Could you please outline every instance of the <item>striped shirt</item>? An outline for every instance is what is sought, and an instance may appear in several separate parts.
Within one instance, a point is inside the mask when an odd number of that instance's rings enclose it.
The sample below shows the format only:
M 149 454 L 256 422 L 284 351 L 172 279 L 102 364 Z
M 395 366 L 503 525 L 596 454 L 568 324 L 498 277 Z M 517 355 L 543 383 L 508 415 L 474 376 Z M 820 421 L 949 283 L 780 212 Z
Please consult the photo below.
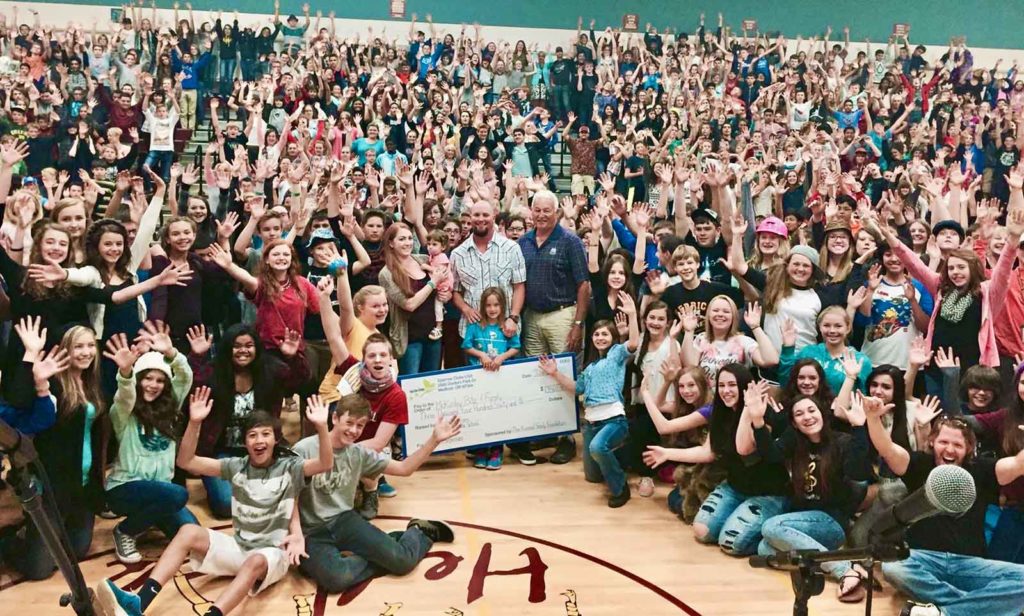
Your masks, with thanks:
M 515 242 L 503 236 L 494 233 L 484 252 L 479 252 L 471 236 L 451 252 L 450 260 L 455 288 L 461 292 L 464 300 L 470 306 L 479 310 L 481 294 L 489 287 L 498 287 L 506 294 L 506 314 L 510 313 L 512 306 L 512 286 L 526 282 L 526 266 L 520 246 Z M 460 335 L 464 336 L 467 324 L 465 317 L 461 317 L 459 327 Z
M 247 456 L 221 459 L 220 478 L 230 482 L 232 489 L 232 519 L 234 530 L 234 539 L 243 550 L 248 551 L 266 547 L 279 547 L 288 533 L 290 520 L 296 501 L 304 484 L 303 457 L 277 457 L 268 468 L 252 467 Z

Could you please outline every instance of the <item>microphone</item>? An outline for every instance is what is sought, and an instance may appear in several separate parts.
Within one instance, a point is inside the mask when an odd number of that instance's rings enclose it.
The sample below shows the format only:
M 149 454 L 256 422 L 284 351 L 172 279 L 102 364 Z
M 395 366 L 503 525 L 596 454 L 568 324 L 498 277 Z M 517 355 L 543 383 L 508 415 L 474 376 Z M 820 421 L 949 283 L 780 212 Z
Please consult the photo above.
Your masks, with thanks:
M 959 466 L 947 464 L 935 467 L 929 474 L 924 485 L 913 493 L 894 505 L 878 520 L 869 529 L 869 542 L 900 540 L 905 530 L 918 521 L 938 515 L 962 515 L 972 508 L 976 499 L 976 487 L 970 472 Z

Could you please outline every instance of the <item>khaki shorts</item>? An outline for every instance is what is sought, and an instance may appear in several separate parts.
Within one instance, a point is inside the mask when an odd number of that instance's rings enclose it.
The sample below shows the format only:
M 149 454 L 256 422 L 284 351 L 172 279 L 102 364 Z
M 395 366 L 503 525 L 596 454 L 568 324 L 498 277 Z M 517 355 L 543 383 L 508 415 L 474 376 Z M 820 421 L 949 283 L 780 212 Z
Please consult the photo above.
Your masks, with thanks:
M 232 537 L 223 533 L 206 529 L 209 537 L 209 549 L 200 561 L 190 554 L 189 564 L 193 571 L 215 576 L 234 577 L 240 570 L 247 557 L 253 554 L 262 554 L 267 561 L 268 568 L 266 576 L 258 584 L 249 590 L 249 596 L 253 596 L 277 582 L 287 574 L 289 567 L 288 559 L 284 550 L 274 547 L 261 548 L 250 551 L 243 550 Z
M 587 175 L 573 174 L 571 180 L 570 191 L 572 195 L 583 194 L 585 188 L 589 189 L 589 193 L 593 195 L 595 191 L 595 180 L 593 176 Z

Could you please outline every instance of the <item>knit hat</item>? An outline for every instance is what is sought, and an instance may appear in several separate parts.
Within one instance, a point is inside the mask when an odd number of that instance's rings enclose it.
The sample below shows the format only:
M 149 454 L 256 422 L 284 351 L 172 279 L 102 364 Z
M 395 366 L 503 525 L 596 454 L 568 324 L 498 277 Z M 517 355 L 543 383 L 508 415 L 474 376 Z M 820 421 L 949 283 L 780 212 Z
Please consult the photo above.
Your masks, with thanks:
M 932 234 L 937 235 L 941 230 L 952 229 L 957 233 L 962 243 L 966 235 L 962 226 L 956 221 L 949 219 L 945 219 L 935 224 L 932 229 Z
M 787 227 L 781 219 L 773 216 L 769 216 L 762 220 L 758 225 L 756 229 L 756 233 L 769 233 L 784 238 L 788 238 L 789 233 Z
M 164 373 L 168 379 L 172 378 L 171 370 L 162 353 L 154 351 L 150 351 L 142 355 L 135 363 L 133 369 L 133 375 L 137 377 L 142 373 L 148 370 L 158 370 Z
M 315 229 L 311 234 L 306 247 L 311 250 L 316 246 L 322 243 L 330 242 L 337 243 L 337 241 L 332 231 L 328 228 L 321 228 Z
M 801 244 L 793 247 L 790 250 L 790 255 L 799 255 L 807 258 L 817 269 L 819 260 L 819 252 L 810 246 Z

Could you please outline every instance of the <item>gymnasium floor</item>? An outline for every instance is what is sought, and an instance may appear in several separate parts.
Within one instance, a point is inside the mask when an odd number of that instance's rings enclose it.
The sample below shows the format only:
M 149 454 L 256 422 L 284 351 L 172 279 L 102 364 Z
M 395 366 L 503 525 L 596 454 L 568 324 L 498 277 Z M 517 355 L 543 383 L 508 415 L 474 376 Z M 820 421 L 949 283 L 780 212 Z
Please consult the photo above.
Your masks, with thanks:
M 432 458 L 414 477 L 392 479 L 399 496 L 381 500 L 380 526 L 386 530 L 403 529 L 408 517 L 439 518 L 453 522 L 457 540 L 451 545 L 439 544 L 409 576 L 374 579 L 358 592 L 327 596 L 296 572 L 255 599 L 248 600 L 236 613 L 251 616 L 331 616 L 336 614 L 418 616 L 576 616 L 636 614 L 775 615 L 792 614 L 792 595 L 786 574 L 751 569 L 744 560 L 732 559 L 715 548 L 696 544 L 691 530 L 665 508 L 668 486 L 661 484 L 651 499 L 636 497 L 619 510 L 608 509 L 603 486 L 585 483 L 579 458 L 564 466 L 542 464 L 529 468 L 513 462 L 496 472 L 474 469 L 461 453 Z M 113 557 L 110 520 L 98 520 L 90 556 L 80 565 L 88 583 L 93 586 L 105 576 L 116 577 L 122 586 L 140 582 L 165 543 L 157 532 L 139 539 L 145 561 L 128 569 Z M 0 563 L 0 614 L 42 616 L 73 614 L 56 603 L 65 588 L 59 574 L 44 582 L 21 582 Z M 167 586 L 148 611 L 147 616 L 204 614 L 206 598 L 215 597 L 226 580 L 182 576 Z M 836 584 L 829 582 L 823 595 L 811 600 L 811 614 L 846 616 L 864 613 L 864 604 L 844 605 L 835 601 Z M 0 492 L 0 524 L 6 524 L 21 515 L 10 489 Z M 898 614 L 900 605 L 889 589 L 876 595 L 875 614 Z M 206 525 L 205 497 L 199 482 L 191 482 L 193 510 Z

